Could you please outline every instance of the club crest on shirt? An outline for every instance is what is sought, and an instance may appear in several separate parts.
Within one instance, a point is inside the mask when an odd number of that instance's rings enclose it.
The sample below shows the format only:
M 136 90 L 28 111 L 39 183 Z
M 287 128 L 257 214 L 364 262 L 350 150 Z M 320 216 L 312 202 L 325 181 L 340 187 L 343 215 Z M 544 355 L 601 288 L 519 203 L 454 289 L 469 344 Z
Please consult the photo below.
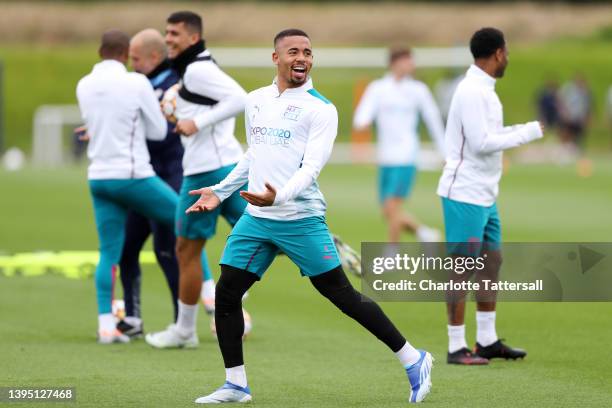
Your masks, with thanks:
M 285 111 L 282 116 L 283 118 L 288 120 L 297 121 L 303 109 L 299 107 L 288 105 Z

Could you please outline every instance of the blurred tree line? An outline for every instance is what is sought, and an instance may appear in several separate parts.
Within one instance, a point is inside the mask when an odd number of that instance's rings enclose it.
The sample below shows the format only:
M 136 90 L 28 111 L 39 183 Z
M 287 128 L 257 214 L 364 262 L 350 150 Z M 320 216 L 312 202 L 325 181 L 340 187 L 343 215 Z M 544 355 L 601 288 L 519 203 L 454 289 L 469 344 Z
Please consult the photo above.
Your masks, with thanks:
M 392 0 L 388 1 L 382 0 L 309 0 L 304 1 L 298 0 L 292 3 L 391 3 L 484 3 L 541 3 L 554 5 L 555 3 L 560 4 L 566 3 L 579 4 L 600 4 L 611 3 L 612 0 L 516 0 L 420 0 Z M 176 2 L 187 3 L 191 2 L 196 3 L 260 3 L 287 3 L 289 0 L 190 0 L 153 0 L 147 2 L 168 3 L 174 3 Z M 110 3 L 115 2 L 119 3 L 138 2 L 142 2 L 146 0 L 59 0 L 65 3 Z M 0 0 L 0 3 L 23 3 L 25 0 Z M 58 3 L 58 0 L 37 0 L 36 3 Z

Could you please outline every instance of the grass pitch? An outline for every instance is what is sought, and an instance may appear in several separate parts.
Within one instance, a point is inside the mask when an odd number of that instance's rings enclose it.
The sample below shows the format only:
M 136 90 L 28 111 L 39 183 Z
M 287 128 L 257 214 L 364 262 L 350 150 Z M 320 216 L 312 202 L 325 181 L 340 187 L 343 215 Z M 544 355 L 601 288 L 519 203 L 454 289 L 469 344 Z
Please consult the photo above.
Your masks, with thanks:
M 193 400 L 223 384 L 223 363 L 215 340 L 208 331 L 208 319 L 201 308 L 198 320 L 201 345 L 197 350 L 153 350 L 141 340 L 127 345 L 100 346 L 95 343 L 96 311 L 93 280 L 70 280 L 57 276 L 7 278 L 0 273 L 0 386 L 76 386 L 77 407 L 170 407 L 193 406 Z M 612 402 L 611 304 L 607 303 L 503 303 L 498 306 L 498 333 L 512 345 L 524 347 L 530 352 L 526 360 L 513 362 L 496 361 L 487 367 L 453 367 L 445 364 L 446 334 L 444 305 L 439 303 L 385 303 L 381 306 L 415 346 L 429 349 L 437 360 L 433 373 L 433 390 L 425 404 L 432 407 L 526 407 L 606 407 Z M 408 381 L 392 353 L 320 296 L 286 258 L 278 258 L 244 304 L 254 318 L 254 330 L 245 345 L 247 371 L 256 407 L 398 407 L 407 405 Z M 576 177 L 573 167 L 513 166 L 503 178 L 499 203 L 505 241 L 610 241 L 612 225 L 610 214 L 612 164 L 596 161 L 594 176 L 586 179 Z M 19 173 L 0 173 L 2 191 L 0 226 L 0 250 L 6 252 L 97 248 L 97 242 L 84 168 L 50 171 L 25 170 Z M 385 240 L 385 228 L 377 206 L 375 190 L 376 173 L 373 167 L 327 166 L 321 177 L 321 186 L 329 203 L 328 220 L 331 229 L 355 247 L 362 241 Z M 143 313 L 146 331 L 162 329 L 169 323 L 172 314 L 168 293 L 157 266 L 143 270 Z M 440 202 L 434 194 L 438 173 L 421 173 L 408 207 L 423 221 L 442 228 Z M 208 245 L 211 262 L 219 257 L 228 228 L 220 224 L 218 236 Z M 469 344 L 475 341 L 474 306 L 469 305 L 466 324 Z M 57 403 L 36 403 L 31 406 L 63 406 Z

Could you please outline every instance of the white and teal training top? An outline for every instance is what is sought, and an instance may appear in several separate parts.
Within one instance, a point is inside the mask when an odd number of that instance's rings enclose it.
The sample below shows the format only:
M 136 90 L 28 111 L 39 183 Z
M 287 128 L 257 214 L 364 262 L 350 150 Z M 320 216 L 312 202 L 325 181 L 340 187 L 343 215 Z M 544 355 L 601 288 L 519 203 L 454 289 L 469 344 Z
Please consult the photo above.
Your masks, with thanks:
M 431 93 L 425 84 L 410 77 L 405 77 L 399 80 L 395 79 L 392 74 L 387 75 L 370 83 L 366 89 L 355 111 L 353 122 L 354 128 L 362 128 L 375 123 L 377 136 L 377 160 L 380 165 L 387 166 L 411 165 L 417 162 L 420 146 L 418 131 L 419 119 L 423 119 L 430 136 L 440 152 L 444 156 L 444 127 L 440 113 Z
M 255 90 L 248 94 L 245 112 L 246 131 L 249 148 L 232 172 L 220 183 L 211 188 L 222 201 L 248 181 L 250 192 L 264 192 L 266 181 L 278 191 L 273 205 L 268 207 L 247 206 L 246 211 L 253 216 L 278 220 L 293 220 L 325 214 L 326 203 L 316 181 L 321 170 L 329 159 L 337 133 L 338 117 L 335 106 L 313 88 L 311 78 L 301 87 L 287 89 L 280 94 L 275 80 L 272 85 Z
M 503 126 L 503 114 L 502 105 L 495 91 L 496 80 L 474 64 L 468 70 L 465 77 L 459 84 L 453 96 L 450 107 L 445 135 L 446 151 L 446 161 L 437 190 L 438 195 L 457 201 L 488 207 L 494 204 L 499 190 L 499 183 L 502 173 L 502 152 L 507 149 L 519 146 L 542 137 L 542 131 L 537 121 L 507 127 Z
M 246 93 L 236 81 L 223 71 L 211 60 L 195 61 L 188 65 L 182 80 L 182 85 L 195 94 L 219 101 L 213 105 L 206 105 L 189 102 L 177 96 L 176 117 L 180 119 L 190 119 L 194 121 L 198 129 L 197 133 L 190 136 L 180 136 L 185 150 L 182 163 L 185 176 L 193 175 L 216 170 L 222 167 L 234 164 L 239 160 L 243 152 L 239 142 L 234 136 L 235 118 L 243 110 Z M 210 56 L 209 50 L 204 50 L 198 57 Z

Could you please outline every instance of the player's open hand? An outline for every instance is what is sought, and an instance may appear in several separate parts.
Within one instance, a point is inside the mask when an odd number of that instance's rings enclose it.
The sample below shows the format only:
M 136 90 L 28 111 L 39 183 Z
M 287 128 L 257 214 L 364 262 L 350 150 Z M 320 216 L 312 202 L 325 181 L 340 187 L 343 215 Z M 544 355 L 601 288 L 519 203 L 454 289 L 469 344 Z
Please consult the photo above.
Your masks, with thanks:
M 196 133 L 198 129 L 194 121 L 190 119 L 182 119 L 184 120 L 179 120 L 176 125 L 174 132 L 186 136 L 191 136 Z
M 76 127 L 73 131 L 79 141 L 84 141 L 82 142 L 88 141 L 90 140 L 90 136 L 87 131 L 87 127 L 83 125 L 83 126 Z
M 240 194 L 242 198 L 252 205 L 260 207 L 269 206 L 273 205 L 274 201 L 276 197 L 276 189 L 269 184 L 270 183 L 265 183 L 266 191 L 262 193 L 254 193 L 246 191 L 241 191 Z
M 213 191 L 210 187 L 194 190 L 189 191 L 189 195 L 200 195 L 200 198 L 190 207 L 186 210 L 186 214 L 211 211 L 218 207 L 221 202 L 217 195 Z

